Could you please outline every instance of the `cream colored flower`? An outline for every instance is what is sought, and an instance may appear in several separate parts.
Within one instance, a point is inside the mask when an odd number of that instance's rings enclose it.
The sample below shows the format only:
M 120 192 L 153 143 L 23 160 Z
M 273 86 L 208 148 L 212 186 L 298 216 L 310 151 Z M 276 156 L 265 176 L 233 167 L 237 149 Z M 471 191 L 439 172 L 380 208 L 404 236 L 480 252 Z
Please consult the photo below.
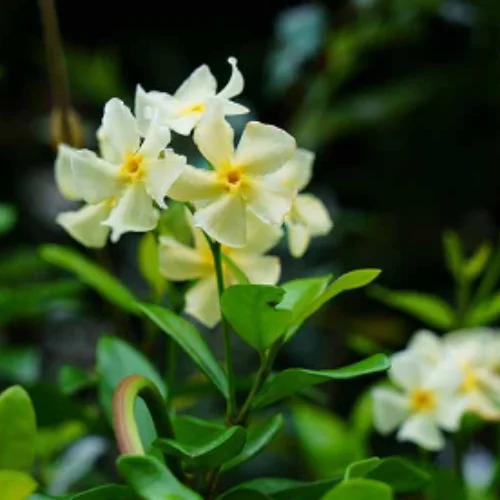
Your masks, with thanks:
M 287 230 L 288 243 L 292 256 L 298 258 L 303 256 L 310 243 L 311 237 L 326 235 L 332 230 L 333 224 L 329 214 L 322 201 L 313 195 L 309 194 L 298 194 L 294 200 L 290 210 L 284 219 Z M 311 180 L 315 154 L 304 149 L 298 149 L 293 156 L 273 177 L 277 182 L 298 192 L 303 190 Z
M 440 450 L 444 445 L 444 439 L 440 428 L 453 433 L 459 428 L 461 418 L 466 408 L 466 398 L 459 395 L 458 390 L 463 380 L 462 374 L 452 359 L 447 356 L 431 369 L 414 352 L 404 351 L 393 356 L 389 376 L 399 390 L 379 387 L 373 390 L 375 428 L 382 434 L 388 434 L 399 428 L 397 435 L 398 441 L 411 441 L 428 450 Z
M 207 241 L 201 230 L 193 226 L 191 214 L 187 214 L 193 237 L 193 246 L 187 246 L 170 237 L 160 237 L 160 271 L 168 280 L 177 281 L 198 280 L 188 291 L 185 297 L 185 311 L 208 327 L 214 327 L 219 321 L 221 316 L 220 312 L 216 277 L 212 254 Z M 280 273 L 280 263 L 278 257 L 262 255 L 275 245 L 281 236 L 279 229 L 265 224 L 250 214 L 249 218 L 249 242 L 247 246 L 237 249 L 222 246 L 222 253 L 230 258 L 243 272 L 251 283 L 266 284 L 277 284 Z M 229 265 L 223 261 L 223 270 L 226 285 L 236 284 L 237 280 Z
M 143 232 L 156 228 L 159 213 L 153 204 L 155 203 L 161 208 L 166 208 L 164 198 L 171 185 L 180 175 L 185 165 L 185 158 L 165 149 L 170 140 L 170 133 L 168 128 L 159 125 L 156 120 L 152 121 L 142 144 L 136 120 L 128 109 L 119 99 L 111 99 L 105 106 L 102 126 L 100 130 L 101 148 L 104 144 L 102 158 L 87 150 L 63 150 L 62 165 L 55 171 L 61 191 L 70 194 L 74 198 L 81 199 L 91 206 L 72 213 L 61 214 L 58 220 L 75 238 L 88 246 L 102 246 L 105 241 L 105 231 L 101 230 L 96 234 L 91 234 L 92 228 L 101 224 L 111 228 L 111 241 L 116 242 L 124 232 Z M 65 161 L 69 161 L 69 169 Z
M 236 115 L 248 113 L 249 109 L 230 100 L 242 92 L 244 85 L 244 79 L 237 66 L 237 60 L 229 57 L 228 61 L 232 68 L 232 73 L 227 85 L 217 94 L 217 82 L 207 65 L 200 66 L 190 75 L 173 95 L 156 91 L 146 92 L 141 86 L 137 86 L 135 110 L 141 128 L 146 128 L 154 115 L 157 111 L 162 122 L 176 132 L 183 135 L 189 135 L 207 109 L 208 101 L 215 98 L 220 102 L 224 115 Z
M 195 130 L 194 140 L 199 150 L 212 166 L 213 170 L 198 169 L 188 165 L 168 193 L 174 200 L 195 202 L 196 210 L 194 217 L 194 225 L 201 228 L 214 239 L 224 245 L 232 247 L 243 247 L 250 241 L 247 232 L 247 216 L 248 210 L 267 224 L 278 226 L 282 224 L 285 214 L 289 211 L 295 194 L 295 189 L 281 184 L 272 178 L 271 174 L 277 172 L 292 156 L 295 150 L 295 141 L 289 134 L 278 128 L 257 122 L 250 122 L 246 125 L 236 151 L 234 147 L 234 132 L 223 116 L 221 107 L 215 104 L 206 111 Z

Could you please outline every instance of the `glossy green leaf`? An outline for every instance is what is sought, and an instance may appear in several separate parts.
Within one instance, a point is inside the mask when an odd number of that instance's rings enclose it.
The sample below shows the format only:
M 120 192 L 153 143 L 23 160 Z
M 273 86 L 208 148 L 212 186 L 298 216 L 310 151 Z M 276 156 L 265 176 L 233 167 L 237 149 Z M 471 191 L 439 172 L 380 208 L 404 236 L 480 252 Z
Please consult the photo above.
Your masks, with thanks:
M 226 425 L 222 423 L 202 419 L 189 415 L 178 414 L 174 416 L 173 421 L 174 433 L 177 438 L 181 441 L 188 444 L 195 445 L 204 439 L 215 439 L 222 431 L 226 429 Z
M 285 294 L 284 290 L 279 287 L 267 285 L 236 285 L 227 289 L 222 296 L 221 304 L 223 313 L 240 337 L 248 344 L 259 352 L 264 352 L 284 334 L 290 322 L 292 315 L 291 311 L 282 309 L 279 305 Z
M 31 399 L 25 390 L 19 386 L 13 386 L 0 393 L 0 469 L 6 469 L 24 471 L 29 472 L 33 465 L 35 456 L 36 438 L 36 419 L 34 410 Z
M 59 372 L 59 387 L 64 394 L 71 395 L 80 390 L 94 385 L 95 379 L 86 371 L 70 365 L 63 365 Z
M 136 456 L 131 455 L 120 457 L 117 462 L 118 469 L 120 474 L 144 500 L 202 500 L 199 495 L 178 481 L 168 468 L 157 459 L 151 456 Z
M 68 271 L 74 274 L 84 283 L 92 288 L 104 298 L 117 306 L 122 308 L 131 313 L 137 313 L 135 298 L 129 290 L 118 280 L 107 271 L 86 257 L 72 249 L 56 245 L 45 245 L 40 248 L 40 253 L 43 259 L 52 264 Z
M 17 215 L 15 210 L 13 206 L 1 203 L 0 206 L 0 236 L 6 233 L 11 230 L 14 226 L 17 219 Z
M 317 297 L 310 303 L 296 319 L 294 323 L 294 329 L 292 334 L 297 330 L 306 319 L 317 311 L 327 302 L 339 294 L 349 290 L 353 290 L 365 286 L 370 283 L 378 277 L 381 271 L 377 269 L 363 269 L 349 272 L 341 276 L 334 281 Z M 289 332 L 287 335 L 290 336 Z
M 235 426 L 221 431 L 217 436 L 206 439 L 202 439 L 195 445 L 170 439 L 158 439 L 154 444 L 164 452 L 178 457 L 184 460 L 189 464 L 199 468 L 216 468 L 229 461 L 235 458 L 242 450 L 246 440 L 246 430 L 243 427 Z
M 304 316 L 315 300 L 317 300 L 326 289 L 331 278 L 331 274 L 324 277 L 299 279 L 288 282 L 279 286 L 285 291 L 285 295 L 280 304 L 280 308 L 287 309 L 292 312 L 291 320 L 286 335 L 286 340 L 290 339 L 300 326 L 299 322 Z
M 443 330 L 448 330 L 454 327 L 456 320 L 456 314 L 448 304 L 438 297 L 429 294 L 425 294 L 411 291 L 392 291 L 379 286 L 372 286 L 369 291 L 370 296 L 393 308 L 406 313 L 415 318 L 425 323 L 431 327 Z
M 487 325 L 497 321 L 500 317 L 500 292 L 496 292 L 492 297 L 485 300 L 473 308 L 466 316 L 466 326 Z
M 272 417 L 263 425 L 256 427 L 252 427 L 248 430 L 246 443 L 240 454 L 233 459 L 224 464 L 223 469 L 224 471 L 235 467 L 251 459 L 260 453 L 265 447 L 269 445 L 283 427 L 284 421 L 282 414 L 277 414 Z
M 99 340 L 97 348 L 97 368 L 99 379 L 98 385 L 99 401 L 110 423 L 112 422 L 112 401 L 114 392 L 119 383 L 125 378 L 133 374 L 142 375 L 151 380 L 156 386 L 164 397 L 167 397 L 167 389 L 161 377 L 151 363 L 139 352 L 126 342 L 115 337 L 104 337 Z M 148 448 L 156 437 L 153 421 L 143 401 L 139 400 L 136 404 L 136 417 L 144 448 Z
M 246 489 L 240 489 L 233 491 L 229 492 L 217 498 L 219 500 L 271 500 L 272 497 L 260 492 L 254 490 Z
M 117 485 L 107 485 L 103 486 L 100 486 L 87 491 L 78 493 L 68 497 L 67 500 L 138 500 L 138 497 L 134 493 L 134 492 L 129 486 Z
M 138 260 L 139 268 L 143 277 L 152 288 L 158 294 L 162 293 L 166 285 L 166 280 L 160 273 L 159 254 L 158 243 L 156 237 L 153 233 L 145 233 L 140 240 L 138 247 Z
M 311 476 L 318 479 L 326 479 L 332 477 L 332 472 L 342 470 L 352 462 L 364 457 L 366 451 L 362 439 L 337 415 L 319 406 L 305 403 L 298 403 L 291 406 L 291 419 L 303 460 Z
M 379 465 L 381 461 L 378 457 L 372 457 L 352 463 L 347 467 L 344 476 L 345 480 L 349 480 L 358 477 L 364 477 Z
M 340 380 L 354 378 L 387 370 L 390 366 L 390 362 L 386 355 L 378 354 L 359 362 L 340 368 L 332 370 L 311 370 L 295 368 L 284 370 L 269 380 L 258 394 L 254 401 L 254 407 L 258 408 L 266 406 L 286 397 L 290 396 L 304 389 L 332 380 Z
M 369 479 L 362 479 L 358 478 L 339 484 L 321 498 L 321 500 L 393 500 L 394 497 L 391 488 L 385 484 Z
M 160 306 L 142 303 L 137 305 L 145 315 L 153 321 L 159 328 L 176 342 L 184 350 L 220 391 L 226 398 L 228 395 L 228 388 L 227 377 L 200 333 L 193 324 L 169 310 Z
M 248 481 L 237 486 L 226 492 L 219 497 L 220 500 L 225 500 L 240 499 L 237 495 L 240 491 L 252 491 L 264 495 L 264 498 L 270 498 L 274 500 L 316 500 L 342 480 L 340 476 L 326 480 L 310 482 L 299 481 L 285 478 L 261 478 Z M 256 500 L 261 497 L 255 496 Z
M 37 482 L 29 475 L 23 472 L 16 470 L 0 470 L 0 491 L 2 500 L 27 500 L 31 494 L 37 489 Z
M 446 265 L 451 274 L 457 279 L 460 279 L 463 270 L 465 259 L 462 243 L 457 233 L 451 230 L 448 230 L 443 233 L 443 245 Z
M 482 274 L 487 264 L 492 252 L 492 245 L 489 243 L 484 243 L 479 247 L 473 255 L 469 258 L 464 267 L 463 271 L 465 278 L 471 281 L 475 279 Z

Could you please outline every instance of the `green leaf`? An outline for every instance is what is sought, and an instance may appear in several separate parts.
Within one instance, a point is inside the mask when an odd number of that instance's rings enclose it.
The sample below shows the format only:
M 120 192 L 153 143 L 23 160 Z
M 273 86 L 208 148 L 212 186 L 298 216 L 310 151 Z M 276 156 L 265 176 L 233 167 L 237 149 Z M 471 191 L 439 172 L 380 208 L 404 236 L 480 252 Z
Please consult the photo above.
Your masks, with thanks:
M 471 257 L 467 261 L 463 270 L 464 276 L 470 281 L 475 280 L 484 270 L 487 264 L 492 252 L 492 246 L 489 242 L 481 245 Z
M 199 495 L 178 481 L 168 468 L 155 458 L 151 456 L 136 456 L 130 455 L 120 457 L 117 462 L 118 469 L 120 474 L 134 489 L 144 500 L 202 500 Z
M 30 398 L 26 391 L 20 386 L 13 386 L 0 393 L 0 469 L 9 469 L 29 472 L 33 465 L 35 456 L 36 438 L 36 418 L 32 403 Z
M 294 280 L 279 286 L 285 291 L 285 295 L 280 304 L 280 308 L 286 309 L 292 312 L 291 320 L 285 337 L 288 341 L 300 327 L 299 321 L 311 306 L 311 305 L 325 290 L 328 284 L 331 279 L 331 275 L 327 275 L 319 278 L 310 278 Z
M 11 230 L 14 226 L 17 219 L 17 215 L 15 210 L 13 206 L 0 203 L 0 236 L 6 233 Z
M 293 425 L 304 462 L 313 477 L 320 479 L 330 478 L 333 471 L 343 470 L 351 461 L 359 460 L 365 456 L 365 448 L 363 440 L 337 415 L 321 407 L 310 404 L 301 403 L 292 405 L 291 417 Z
M 0 373 L 16 382 L 26 384 L 36 382 L 40 376 L 41 364 L 41 354 L 38 348 L 30 347 L 6 347 L 2 346 L 0 350 Z
M 105 299 L 131 313 L 137 313 L 136 302 L 134 297 L 130 291 L 118 280 L 101 267 L 79 253 L 72 249 L 56 245 L 45 245 L 40 248 L 40 253 L 43 259 L 52 264 L 73 273 L 84 283 L 93 289 Z
M 228 397 L 228 386 L 227 377 L 200 333 L 193 324 L 169 310 L 160 306 L 142 303 L 137 305 L 159 328 L 176 342 L 191 358 L 208 377 L 226 398 Z
M 221 423 L 202 419 L 188 415 L 176 415 L 173 419 L 174 435 L 181 441 L 188 444 L 195 445 L 204 439 L 215 439 L 222 431 L 226 429 L 226 426 Z
M 282 428 L 284 424 L 284 419 L 282 414 L 276 414 L 268 420 L 265 424 L 258 427 L 252 427 L 248 430 L 247 439 L 244 447 L 240 454 L 233 459 L 224 464 L 223 469 L 225 471 L 235 467 L 251 459 L 260 453 L 264 448 L 270 444 L 277 434 Z
M 248 489 L 237 489 L 239 490 L 232 491 L 217 498 L 219 500 L 271 500 L 271 497 L 257 491 Z
M 345 480 L 349 480 L 356 477 L 363 477 L 365 476 L 379 465 L 381 461 L 378 457 L 372 457 L 352 463 L 346 468 L 344 475 Z
M 354 479 L 347 482 L 344 482 L 334 487 L 334 488 L 321 498 L 321 500 L 393 500 L 393 495 L 390 487 L 382 483 L 369 479 Z
M 140 240 L 138 247 L 138 260 L 139 268 L 143 277 L 157 294 L 161 294 L 165 288 L 166 284 L 166 280 L 160 273 L 159 252 L 157 239 L 153 233 L 145 233 Z
M 284 334 L 290 322 L 292 315 L 291 311 L 281 309 L 277 307 L 283 298 L 285 293 L 280 287 L 265 285 L 236 285 L 227 289 L 222 296 L 221 304 L 223 313 L 240 337 L 249 345 L 261 353 L 265 351 Z
M 487 325 L 493 323 L 500 318 L 500 292 L 498 292 L 490 298 L 485 300 L 474 307 L 467 315 L 465 320 L 466 322 L 466 326 Z
M 326 480 L 311 482 L 306 482 L 282 478 L 261 478 L 248 481 L 237 486 L 226 492 L 219 497 L 220 500 L 240 499 L 237 495 L 240 491 L 252 491 L 264 495 L 264 498 L 270 498 L 274 500 L 316 500 L 335 485 L 341 481 L 340 476 Z M 263 497 L 255 496 L 256 500 Z
M 221 257 L 223 261 L 228 267 L 240 285 L 241 284 L 251 284 L 248 278 L 238 265 L 229 256 L 222 252 Z
M 106 485 L 104 486 L 100 486 L 87 491 L 78 493 L 67 498 L 67 500 L 133 500 L 137 499 L 133 491 L 130 487 L 121 485 Z
M 246 440 L 246 432 L 244 428 L 239 426 L 234 426 L 220 432 L 217 436 L 206 438 L 201 440 L 195 445 L 187 443 L 183 443 L 178 440 L 164 439 L 159 439 L 154 443 L 159 448 L 164 452 L 178 457 L 198 468 L 216 468 L 229 461 L 235 458 L 242 450 Z
M 71 365 L 63 365 L 59 372 L 59 386 L 63 394 L 72 395 L 80 390 L 94 385 L 95 379 L 87 372 Z
M 390 366 L 389 358 L 382 354 L 378 354 L 352 365 L 332 370 L 319 370 L 319 371 L 303 369 L 288 369 L 279 373 L 267 382 L 255 398 L 253 406 L 259 408 L 266 406 L 296 393 L 302 390 L 327 381 L 334 380 L 348 379 L 379 372 L 387 370 Z
M 457 233 L 451 230 L 448 230 L 443 233 L 443 245 L 446 265 L 451 274 L 458 280 L 461 278 L 465 260 L 462 243 Z
M 293 332 L 292 334 L 301 326 L 304 321 L 318 310 L 327 302 L 336 296 L 345 291 L 351 290 L 363 287 L 370 283 L 378 277 L 381 271 L 377 269 L 363 269 L 349 272 L 339 277 L 332 283 L 317 297 L 310 303 L 296 319 Z M 291 334 L 289 333 L 286 335 L 290 336 Z
M 406 313 L 432 327 L 444 330 L 448 330 L 454 327 L 456 320 L 456 314 L 448 304 L 438 297 L 428 294 L 424 294 L 411 291 L 392 291 L 379 286 L 372 286 L 369 291 L 370 296 L 393 308 Z
M 23 472 L 15 470 L 0 470 L 0 490 L 2 500 L 27 500 L 30 495 L 37 489 L 37 482 L 29 475 Z
M 112 402 L 114 392 L 119 383 L 125 378 L 135 374 L 144 376 L 153 382 L 165 398 L 167 397 L 167 390 L 161 377 L 149 361 L 138 351 L 123 340 L 113 337 L 102 337 L 99 341 L 97 348 L 97 369 L 99 377 L 98 387 L 99 401 L 110 423 L 113 421 Z M 148 448 L 156 437 L 153 421 L 143 401 L 139 400 L 136 405 L 136 418 L 144 447 Z

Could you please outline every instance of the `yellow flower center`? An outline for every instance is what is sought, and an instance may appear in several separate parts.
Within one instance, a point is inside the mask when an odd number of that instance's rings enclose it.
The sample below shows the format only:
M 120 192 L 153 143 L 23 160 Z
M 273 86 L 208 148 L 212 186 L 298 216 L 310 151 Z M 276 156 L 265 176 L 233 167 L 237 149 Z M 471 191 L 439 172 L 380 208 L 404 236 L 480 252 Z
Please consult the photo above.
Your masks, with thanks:
M 194 113 L 202 113 L 204 112 L 206 107 L 204 102 L 200 103 L 189 106 L 183 110 L 182 109 L 181 115 L 188 115 Z
M 123 164 L 121 165 L 119 174 L 120 178 L 126 182 L 135 182 L 142 179 L 144 173 L 142 165 L 144 159 L 141 154 L 136 154 L 128 153 Z
M 474 370 L 470 366 L 465 366 L 462 370 L 464 375 L 464 379 L 460 388 L 464 392 L 468 393 L 473 391 L 477 389 L 479 385 L 479 380 Z
M 246 177 L 240 167 L 235 167 L 229 166 L 221 170 L 218 174 L 218 178 L 223 183 L 225 192 L 233 192 L 246 185 L 247 185 Z
M 410 398 L 410 405 L 412 409 L 417 412 L 429 412 L 435 409 L 437 403 L 437 399 L 435 394 L 431 391 L 426 389 L 416 389 L 411 393 Z

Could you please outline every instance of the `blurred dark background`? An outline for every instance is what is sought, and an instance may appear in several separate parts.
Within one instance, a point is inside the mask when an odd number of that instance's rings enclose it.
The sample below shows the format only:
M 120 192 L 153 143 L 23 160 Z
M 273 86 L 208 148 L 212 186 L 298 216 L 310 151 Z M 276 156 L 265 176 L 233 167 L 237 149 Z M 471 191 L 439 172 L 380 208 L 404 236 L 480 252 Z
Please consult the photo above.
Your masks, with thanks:
M 85 124 L 87 148 L 96 146 L 94 136 L 105 101 L 116 95 L 132 106 L 135 84 L 172 93 L 197 65 L 208 63 L 222 87 L 229 76 L 228 55 L 237 57 L 247 85 L 240 101 L 250 106 L 256 119 L 283 127 L 296 136 L 299 145 L 317 152 L 314 178 L 309 189 L 326 201 L 336 225 L 330 236 L 316 239 L 303 260 L 292 260 L 283 244 L 276 251 L 283 258 L 283 279 L 330 272 L 336 274 L 360 267 L 378 267 L 384 271 L 378 282 L 392 288 L 417 289 L 452 298 L 452 284 L 444 268 L 440 238 L 446 227 L 458 230 L 469 252 L 485 240 L 497 241 L 500 207 L 497 191 L 500 179 L 500 2 L 493 0 L 354 0 L 322 2 L 209 3 L 201 6 L 187 2 L 145 2 L 135 3 L 91 1 L 57 3 L 67 60 L 73 104 Z M 53 179 L 54 153 L 49 143 L 48 122 L 51 105 L 38 5 L 34 0 L 1 0 L 0 11 L 0 201 L 14 205 L 19 215 L 17 226 L 0 240 L 4 260 L 0 267 L 0 278 L 14 284 L 53 275 L 29 253 L 46 241 L 74 245 L 54 222 L 55 215 L 69 206 L 57 193 Z M 372 301 L 361 291 L 337 299 L 300 334 L 278 360 L 280 366 L 332 367 L 358 358 L 363 348 L 348 341 L 351 335 L 362 336 L 389 350 L 401 347 L 418 324 Z M 30 317 L 9 317 L 0 327 L 4 346 L 42 345 L 41 366 L 48 379 L 54 378 L 62 361 L 91 367 L 95 338 L 108 327 L 107 314 L 94 296 L 63 298 L 55 294 L 49 308 L 36 309 Z M 128 235 L 110 251 L 115 270 L 133 289 L 145 288 L 135 270 L 136 238 Z M 328 407 L 346 414 L 369 380 L 328 387 Z M 250 371 L 254 358 L 242 365 Z

